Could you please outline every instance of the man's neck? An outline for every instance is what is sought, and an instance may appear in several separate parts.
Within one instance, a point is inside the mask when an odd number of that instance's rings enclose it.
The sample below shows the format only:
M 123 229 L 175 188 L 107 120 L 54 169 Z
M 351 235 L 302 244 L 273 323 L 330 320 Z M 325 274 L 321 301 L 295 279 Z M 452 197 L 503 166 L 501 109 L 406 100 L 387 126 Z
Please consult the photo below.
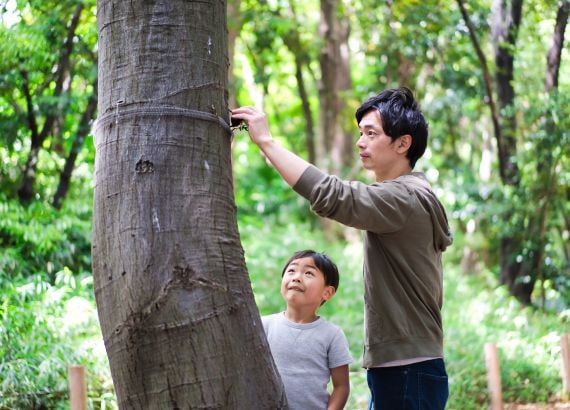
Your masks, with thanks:
M 404 175 L 406 175 L 412 172 L 412 168 L 410 166 L 408 162 L 397 165 L 389 169 L 384 171 L 380 171 L 376 173 L 376 182 L 382 182 L 388 180 L 392 180 Z

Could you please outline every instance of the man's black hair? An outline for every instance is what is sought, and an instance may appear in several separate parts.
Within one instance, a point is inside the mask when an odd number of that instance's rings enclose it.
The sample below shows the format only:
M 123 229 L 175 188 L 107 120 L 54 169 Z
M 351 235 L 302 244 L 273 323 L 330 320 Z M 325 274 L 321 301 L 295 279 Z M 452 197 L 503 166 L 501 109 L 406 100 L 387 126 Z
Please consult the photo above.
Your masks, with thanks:
M 424 153 L 426 149 L 428 136 L 428 125 L 414 98 L 412 91 L 404 86 L 396 89 L 390 89 L 386 90 L 364 102 L 357 110 L 355 114 L 357 122 L 360 123 L 363 116 L 371 110 L 376 110 L 379 112 L 383 129 L 385 134 L 391 137 L 392 141 L 397 140 L 400 136 L 408 134 L 412 137 L 412 143 L 407 153 L 407 157 L 411 167 L 413 168 L 418 160 Z

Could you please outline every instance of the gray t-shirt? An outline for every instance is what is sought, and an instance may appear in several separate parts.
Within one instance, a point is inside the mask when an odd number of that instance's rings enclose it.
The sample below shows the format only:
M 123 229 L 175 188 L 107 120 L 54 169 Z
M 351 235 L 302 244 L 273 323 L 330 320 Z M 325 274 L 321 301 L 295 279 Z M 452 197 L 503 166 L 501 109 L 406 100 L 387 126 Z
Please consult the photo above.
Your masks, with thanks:
M 353 361 L 349 351 L 347 340 L 342 329 L 320 317 L 315 321 L 306 325 L 288 321 L 283 312 L 262 317 L 263 324 L 272 354 L 284 385 L 288 403 L 291 410 L 319 410 L 326 409 L 330 395 L 327 390 L 327 385 L 330 380 L 330 369 L 349 364 Z

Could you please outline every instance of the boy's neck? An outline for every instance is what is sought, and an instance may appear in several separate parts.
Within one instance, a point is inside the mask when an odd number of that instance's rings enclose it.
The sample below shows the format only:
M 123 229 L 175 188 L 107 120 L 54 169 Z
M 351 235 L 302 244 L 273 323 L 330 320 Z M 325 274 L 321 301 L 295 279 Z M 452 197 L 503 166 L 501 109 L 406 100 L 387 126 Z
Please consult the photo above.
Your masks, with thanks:
M 317 320 L 319 317 L 314 310 L 294 309 L 288 306 L 284 313 L 286 319 L 292 322 L 302 324 L 311 323 Z

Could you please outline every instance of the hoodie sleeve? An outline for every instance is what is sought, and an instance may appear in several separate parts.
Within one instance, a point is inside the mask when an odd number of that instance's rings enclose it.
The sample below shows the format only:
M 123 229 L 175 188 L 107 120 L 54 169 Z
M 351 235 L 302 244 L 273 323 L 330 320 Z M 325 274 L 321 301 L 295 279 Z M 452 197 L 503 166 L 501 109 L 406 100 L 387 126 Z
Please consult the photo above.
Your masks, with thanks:
M 410 193 L 403 184 L 391 183 L 376 183 L 369 185 L 358 182 L 345 182 L 334 176 L 328 175 L 319 170 L 311 165 L 302 175 L 293 189 L 301 195 L 310 201 L 312 210 L 320 216 L 329 218 L 348 226 L 381 234 L 398 231 L 405 224 L 410 212 Z

